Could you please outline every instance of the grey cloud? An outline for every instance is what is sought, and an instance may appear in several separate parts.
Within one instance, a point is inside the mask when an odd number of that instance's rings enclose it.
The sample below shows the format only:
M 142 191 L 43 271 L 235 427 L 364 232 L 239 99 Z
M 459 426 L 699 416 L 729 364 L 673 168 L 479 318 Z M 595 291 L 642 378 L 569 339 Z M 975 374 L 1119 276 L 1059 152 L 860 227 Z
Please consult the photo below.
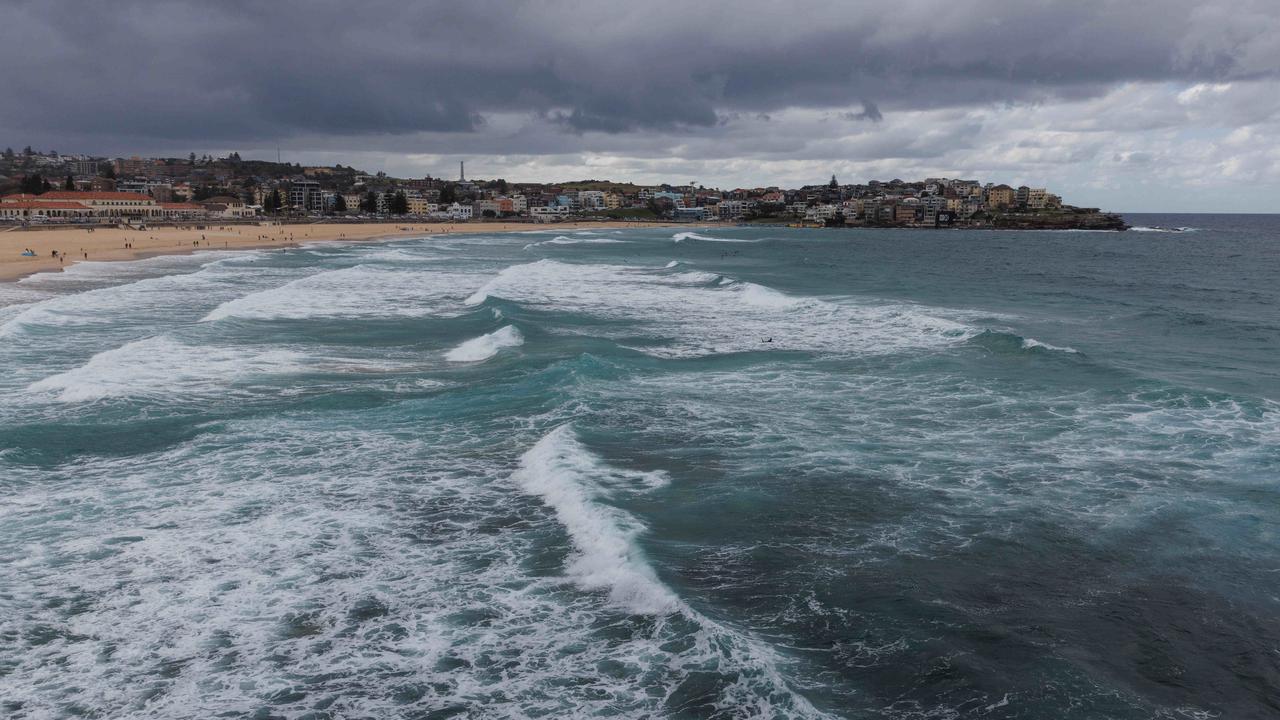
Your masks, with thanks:
M 859 112 L 848 111 L 841 114 L 842 118 L 852 121 L 866 121 L 879 122 L 883 119 L 883 115 L 877 106 L 871 102 L 863 100 L 862 105 L 863 109 Z
M 1112 158 L 1114 162 L 1128 164 L 1143 165 L 1151 163 L 1154 158 L 1150 152 L 1137 151 L 1116 152 Z
M 688 132 L 714 126 L 724 112 L 772 113 L 790 108 L 848 109 L 846 118 L 876 121 L 896 111 L 1004 102 L 1038 102 L 1096 96 L 1124 80 L 1221 80 L 1275 74 L 1273 33 L 1280 15 L 1271 3 L 1165 0 L 1119 4 L 1105 0 L 1011 5 L 1000 0 L 907 0 L 892 8 L 830 1 L 745 7 L 740 3 L 633 3 L 371 2 L 121 2 L 9 1 L 0 33 L 0 60 L 7 69 L 0 106 L 0 130 L 17 135 L 206 141 L 265 140 L 311 135 L 362 136 L 479 132 L 487 113 L 532 111 L 571 133 Z

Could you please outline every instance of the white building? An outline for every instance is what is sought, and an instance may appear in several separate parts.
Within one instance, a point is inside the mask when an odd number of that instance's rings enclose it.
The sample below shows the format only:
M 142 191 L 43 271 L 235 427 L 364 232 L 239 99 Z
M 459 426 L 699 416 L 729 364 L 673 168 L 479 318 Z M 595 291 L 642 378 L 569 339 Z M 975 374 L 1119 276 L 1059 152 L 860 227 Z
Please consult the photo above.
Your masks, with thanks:
M 530 215 L 538 222 L 549 222 L 568 218 L 571 211 L 568 206 L 555 205 L 557 206 L 541 206 L 530 208 Z
M 729 220 L 741 218 L 745 216 L 752 205 L 751 201 L 731 200 L 723 200 L 717 206 L 718 217 L 723 220 Z
M 602 191 L 588 190 L 578 191 L 577 198 L 579 207 L 584 210 L 600 210 L 606 208 L 606 193 Z
M 829 204 L 820 204 L 808 209 L 803 218 L 807 221 L 813 221 L 824 222 L 833 218 L 841 212 L 841 206 Z

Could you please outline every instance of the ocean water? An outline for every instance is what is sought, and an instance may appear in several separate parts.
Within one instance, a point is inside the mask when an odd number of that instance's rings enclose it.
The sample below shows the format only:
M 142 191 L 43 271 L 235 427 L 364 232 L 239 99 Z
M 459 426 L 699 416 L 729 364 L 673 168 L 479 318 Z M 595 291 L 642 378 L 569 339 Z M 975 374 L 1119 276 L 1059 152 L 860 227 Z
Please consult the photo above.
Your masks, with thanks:
M 1280 216 L 1133 217 L 1148 232 L 1104 233 L 653 228 L 430 237 L 367 245 L 318 245 L 287 251 L 215 252 L 75 267 L 0 288 L 0 712 L 6 718 L 1071 718 L 1271 718 L 1280 716 Z

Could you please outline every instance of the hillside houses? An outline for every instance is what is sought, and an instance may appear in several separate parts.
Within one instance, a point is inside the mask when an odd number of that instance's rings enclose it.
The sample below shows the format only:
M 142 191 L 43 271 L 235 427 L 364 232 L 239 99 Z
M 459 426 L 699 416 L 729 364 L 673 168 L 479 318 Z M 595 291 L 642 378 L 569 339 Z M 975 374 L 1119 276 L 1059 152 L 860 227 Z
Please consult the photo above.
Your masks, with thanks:
M 96 222 L 116 220 L 233 221 L 264 215 L 363 219 L 392 216 L 459 222 L 494 219 L 552 223 L 575 218 L 604 217 L 632 219 L 856 225 L 945 226 L 961 223 L 980 225 L 1004 217 L 1052 213 L 1063 207 L 1062 198 L 1045 188 L 991 183 L 969 178 L 927 178 L 918 181 L 874 180 L 856 184 L 840 184 L 834 176 L 828 183 L 792 188 L 768 187 L 723 189 L 665 184 L 647 186 L 593 180 L 570 183 L 511 183 L 501 180 L 422 178 L 395 178 L 382 173 L 370 174 L 345 166 L 319 167 L 244 160 L 234 153 L 226 157 L 150 158 L 111 158 L 26 151 L 20 154 L 7 150 L 0 158 L 0 222 Z

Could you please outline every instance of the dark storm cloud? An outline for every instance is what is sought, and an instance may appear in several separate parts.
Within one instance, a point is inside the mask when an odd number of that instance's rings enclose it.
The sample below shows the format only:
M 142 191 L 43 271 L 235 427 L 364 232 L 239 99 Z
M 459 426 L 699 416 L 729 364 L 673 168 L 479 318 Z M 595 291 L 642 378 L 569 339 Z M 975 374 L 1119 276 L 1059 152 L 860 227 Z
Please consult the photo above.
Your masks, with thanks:
M 876 122 L 894 111 L 1091 97 L 1124 80 L 1215 81 L 1268 76 L 1280 66 L 1276 43 L 1268 41 L 1278 15 L 1272 3 L 1176 0 L 1118 3 L 1107 0 L 1013 3 L 1000 0 L 909 0 L 891 5 L 841 2 L 764 3 L 588 2 L 259 2 L 87 2 L 6 0 L 0 25 L 0 130 L 24 145 L 27 140 L 252 142 L 295 137 L 366 137 L 483 131 L 489 113 L 526 113 L 570 133 L 701 132 L 733 112 L 761 114 L 793 108 L 863 108 L 845 117 Z

